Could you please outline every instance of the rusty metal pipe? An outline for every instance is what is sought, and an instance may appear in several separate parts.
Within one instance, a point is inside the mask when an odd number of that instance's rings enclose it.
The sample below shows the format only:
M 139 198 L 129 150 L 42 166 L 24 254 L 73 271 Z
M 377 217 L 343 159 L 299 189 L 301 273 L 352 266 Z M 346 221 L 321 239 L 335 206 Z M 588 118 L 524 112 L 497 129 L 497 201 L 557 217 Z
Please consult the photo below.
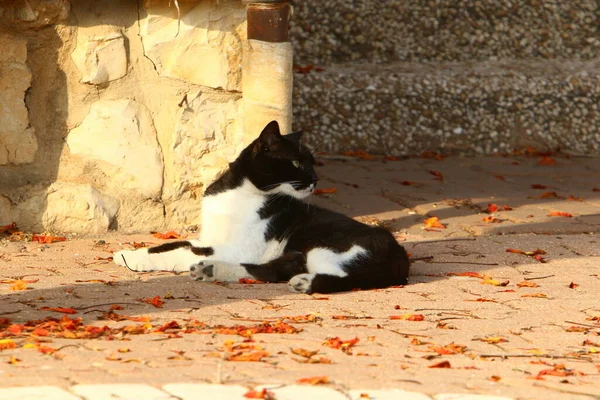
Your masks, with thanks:
M 274 43 L 289 42 L 288 29 L 290 14 L 290 5 L 288 1 L 267 1 L 257 2 L 247 2 L 247 29 L 248 39 L 252 39 L 257 40 Z

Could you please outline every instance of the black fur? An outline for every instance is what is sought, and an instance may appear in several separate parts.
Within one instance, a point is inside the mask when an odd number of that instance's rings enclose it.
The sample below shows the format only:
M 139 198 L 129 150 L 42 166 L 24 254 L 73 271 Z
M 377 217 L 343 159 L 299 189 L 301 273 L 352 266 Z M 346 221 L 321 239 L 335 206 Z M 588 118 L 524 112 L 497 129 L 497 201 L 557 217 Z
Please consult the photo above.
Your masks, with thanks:
M 167 252 L 175 250 L 182 248 L 191 248 L 192 244 L 188 241 L 177 241 L 175 242 L 168 242 L 148 249 L 148 254 L 153 254 Z
M 399 245 L 391 233 L 383 228 L 367 226 L 341 214 L 308 204 L 291 196 L 271 195 L 259 213 L 262 219 L 270 219 L 264 239 L 289 239 L 281 257 L 263 265 L 243 264 L 249 274 L 260 280 L 274 282 L 288 280 L 298 274 L 307 272 L 305 257 L 310 250 L 316 247 L 328 248 L 337 252 L 345 252 L 356 244 L 368 250 L 369 256 L 359 257 L 343 267 L 349 275 L 343 278 L 327 275 L 317 275 L 313 281 L 310 291 L 324 293 L 350 290 L 355 288 L 368 289 L 406 284 L 409 271 L 409 260 L 403 247 Z M 299 143 L 301 133 L 280 136 L 278 123 L 273 121 L 264 129 L 259 138 L 252 142 L 229 167 L 228 171 L 207 188 L 204 196 L 210 196 L 240 186 L 247 178 L 258 188 L 266 191 L 282 183 L 293 181 L 295 190 L 304 189 L 317 182 L 317 176 L 313 168 L 314 159 L 310 151 Z

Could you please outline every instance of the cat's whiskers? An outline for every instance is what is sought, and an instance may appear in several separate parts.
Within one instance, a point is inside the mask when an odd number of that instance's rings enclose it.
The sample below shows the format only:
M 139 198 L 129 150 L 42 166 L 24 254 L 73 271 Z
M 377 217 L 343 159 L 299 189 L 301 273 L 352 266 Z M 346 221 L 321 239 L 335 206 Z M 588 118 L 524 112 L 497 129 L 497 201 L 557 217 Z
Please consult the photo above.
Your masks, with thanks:
M 325 139 L 322 140 L 310 149 L 309 148 L 310 153 L 314 156 L 318 147 L 319 147 L 324 143 Z

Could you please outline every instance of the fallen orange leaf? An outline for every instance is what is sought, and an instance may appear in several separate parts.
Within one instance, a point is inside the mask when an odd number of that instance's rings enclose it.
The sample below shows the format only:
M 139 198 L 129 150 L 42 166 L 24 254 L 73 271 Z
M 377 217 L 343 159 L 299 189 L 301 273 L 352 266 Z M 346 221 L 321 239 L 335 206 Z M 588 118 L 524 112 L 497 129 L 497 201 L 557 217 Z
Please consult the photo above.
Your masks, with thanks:
M 488 203 L 488 211 L 489 213 L 493 213 L 497 211 L 498 210 L 498 206 L 496 204 Z
M 571 195 L 565 200 L 570 201 L 574 201 L 583 202 L 583 198 L 579 197 L 577 197 L 577 198 L 572 195 Z
M 574 289 L 578 287 L 580 285 L 573 282 L 571 282 L 569 286 L 569 288 Z
M 504 338 L 500 337 L 486 337 L 482 338 L 477 338 L 472 340 L 475 340 L 480 341 L 491 344 L 495 344 L 504 342 L 508 342 L 508 340 Z
M 46 307 L 41 307 L 40 310 L 47 311 L 53 311 L 68 314 L 73 314 L 78 313 L 78 311 L 72 308 L 54 307 L 48 307 L 44 306 Z
M 355 337 L 354 339 L 346 340 L 342 340 L 338 337 L 334 337 L 326 340 L 322 345 L 336 349 L 340 349 L 347 354 L 351 354 L 350 348 L 359 342 L 359 338 Z
M 144 298 L 142 301 L 151 305 L 157 308 L 161 308 L 164 303 L 165 302 L 161 300 L 160 296 L 156 296 L 152 298 Z
M 517 283 L 517 286 L 520 287 L 539 287 L 539 285 L 537 283 L 529 281 L 524 281 Z
M 444 180 L 443 176 L 441 172 L 437 171 L 429 170 L 431 171 L 428 171 L 430 175 L 436 176 L 432 179 L 442 181 Z
M 22 360 L 17 358 L 13 356 L 10 356 L 9 361 L 6 362 L 9 364 L 16 364 L 22 361 Z
M 543 293 L 534 293 L 532 294 L 525 294 L 521 295 L 521 297 L 525 297 L 542 298 L 547 298 L 547 295 Z
M 452 368 L 450 362 L 448 361 L 443 361 L 436 363 L 429 366 L 427 367 L 430 368 Z
M 509 282 L 508 280 L 504 281 L 499 281 L 487 276 L 484 276 L 484 278 L 481 284 L 486 284 L 496 286 L 506 286 L 510 283 Z
M 317 195 L 328 194 L 333 194 L 337 193 L 337 188 L 324 188 L 322 189 L 315 189 L 313 192 L 313 194 Z
M 169 231 L 165 233 L 156 232 L 152 232 L 152 236 L 153 236 L 160 239 L 180 239 L 181 237 L 181 235 L 174 231 Z
M 259 362 L 264 358 L 269 357 L 269 353 L 265 351 L 249 351 L 247 352 L 241 351 L 226 355 L 225 358 L 228 361 L 251 362 Z
M 458 273 L 454 272 L 450 272 L 445 275 L 452 276 L 463 276 L 474 277 L 482 279 L 486 278 L 485 277 L 485 276 L 479 273 L 475 272 L 466 272 Z
M 328 377 L 326 376 L 314 376 L 316 377 L 301 378 L 296 381 L 297 383 L 301 383 L 313 385 L 325 384 L 329 383 Z
M 246 278 L 240 278 L 239 281 L 240 284 L 264 284 L 265 282 L 258 280 Z
M 398 320 L 417 321 L 423 321 L 424 319 L 424 315 L 420 314 L 405 314 L 401 315 L 393 315 L 388 318 L 391 320 Z
M 17 347 L 17 345 L 13 340 L 9 339 L 4 339 L 0 340 L 0 350 L 13 349 Z
M 482 220 L 487 223 L 500 223 L 504 221 L 497 218 L 490 215 L 490 216 L 483 218 Z
M 250 390 L 244 394 L 244 397 L 248 398 L 259 399 L 264 399 L 268 400 L 271 399 L 275 399 L 274 395 L 269 391 L 267 389 L 263 389 L 259 391 L 254 390 Z
M 564 212 L 553 211 L 548 214 L 548 216 L 558 216 L 572 218 L 573 216 L 572 214 Z
M 439 217 L 430 217 L 424 221 L 425 226 L 428 228 L 437 228 L 446 229 L 446 226 L 441 223 L 438 218 Z
M 10 290 L 14 291 L 18 291 L 27 290 L 28 288 L 26 282 L 22 280 L 16 280 L 11 284 L 10 289 Z
M 531 187 L 533 189 L 546 189 L 547 187 L 547 186 L 539 184 L 532 184 Z
M 65 237 L 58 237 L 54 236 L 38 235 L 34 234 L 31 239 L 34 243 L 36 241 L 41 244 L 50 244 L 56 242 L 60 242 L 65 241 L 68 239 Z
M 509 211 L 513 210 L 513 208 L 507 205 L 502 205 L 502 207 L 501 207 L 503 211 Z
M 442 346 L 430 345 L 429 347 L 431 350 L 435 352 L 439 355 L 445 355 L 462 354 L 467 348 L 466 346 L 458 344 L 452 343 L 449 344 L 444 346 Z
M 544 157 L 542 157 L 539 162 L 540 165 L 555 165 L 556 163 L 556 162 L 553 158 L 546 156 Z
M 9 233 L 7 234 L 13 233 L 13 232 L 18 230 L 16 222 L 12 222 L 14 223 L 8 225 L 2 226 L 0 226 L 0 233 Z

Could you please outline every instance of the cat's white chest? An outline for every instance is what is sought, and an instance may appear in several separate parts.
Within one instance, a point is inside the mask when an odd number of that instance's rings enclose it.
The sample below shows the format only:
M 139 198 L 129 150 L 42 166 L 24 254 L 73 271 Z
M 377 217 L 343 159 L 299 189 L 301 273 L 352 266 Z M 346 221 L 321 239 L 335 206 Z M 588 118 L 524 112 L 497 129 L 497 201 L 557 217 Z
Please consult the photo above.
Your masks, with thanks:
M 265 232 L 268 226 L 268 219 L 261 219 L 258 212 L 263 207 L 266 197 L 247 180 L 240 187 L 217 194 L 203 198 L 202 209 L 202 224 L 200 240 L 204 245 L 217 246 L 225 251 L 219 254 L 223 261 L 249 263 L 257 263 L 261 261 L 268 247 L 265 237 Z

